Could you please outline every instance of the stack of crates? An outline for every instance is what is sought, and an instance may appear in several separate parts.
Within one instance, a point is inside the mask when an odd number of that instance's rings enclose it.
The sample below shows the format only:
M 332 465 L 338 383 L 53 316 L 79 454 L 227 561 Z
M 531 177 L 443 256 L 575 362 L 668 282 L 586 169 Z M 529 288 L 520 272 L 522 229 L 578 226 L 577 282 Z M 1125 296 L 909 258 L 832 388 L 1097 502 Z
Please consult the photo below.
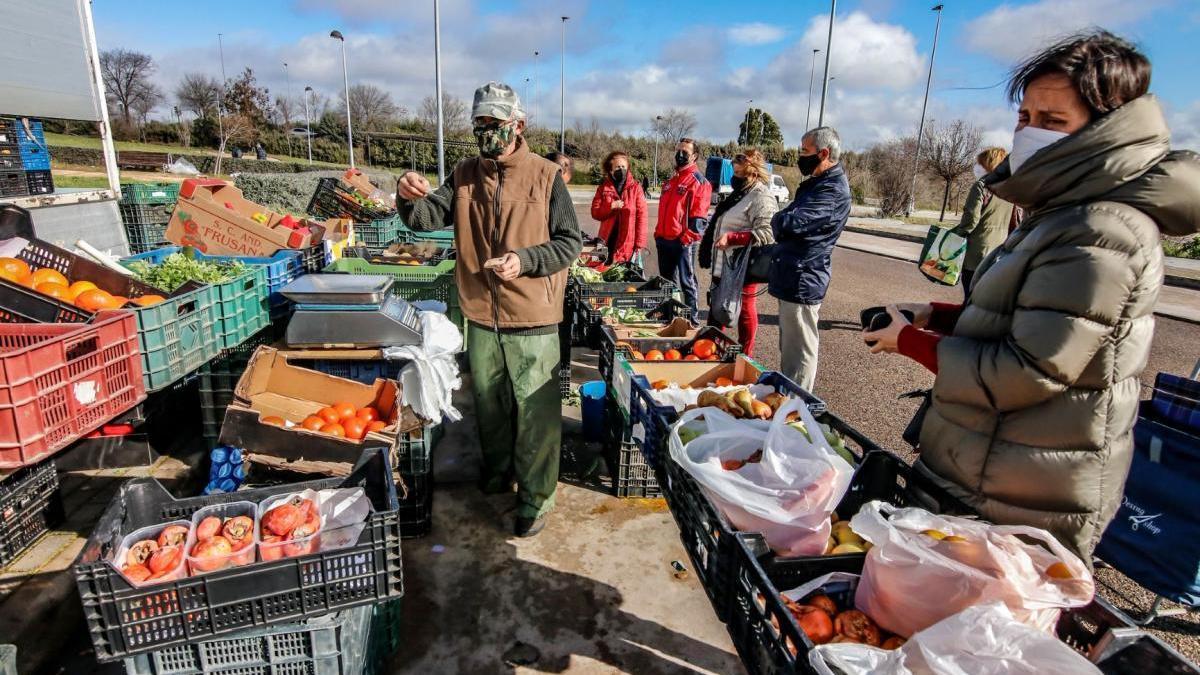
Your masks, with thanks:
M 121 189 L 120 213 L 132 255 L 138 255 L 170 244 L 166 239 L 165 233 L 179 194 L 179 184 L 169 183 L 155 184 L 122 184 Z
M 0 118 L 0 197 L 13 197 L 48 194 L 54 192 L 48 147 L 45 140 L 43 125 L 41 121 L 7 118 Z
M 0 198 L 22 196 L 28 194 L 28 186 L 17 142 L 16 127 L 16 121 L 9 118 L 0 118 Z

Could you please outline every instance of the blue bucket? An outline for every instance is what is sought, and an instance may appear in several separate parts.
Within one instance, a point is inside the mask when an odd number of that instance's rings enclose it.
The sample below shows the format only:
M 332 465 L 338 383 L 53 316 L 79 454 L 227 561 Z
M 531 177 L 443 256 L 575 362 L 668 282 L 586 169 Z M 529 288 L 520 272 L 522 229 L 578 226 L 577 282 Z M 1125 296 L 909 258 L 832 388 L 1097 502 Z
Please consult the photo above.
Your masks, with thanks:
M 579 390 L 581 398 L 583 435 L 586 440 L 593 441 L 600 441 L 604 438 L 606 382 L 600 380 L 587 382 L 581 385 Z

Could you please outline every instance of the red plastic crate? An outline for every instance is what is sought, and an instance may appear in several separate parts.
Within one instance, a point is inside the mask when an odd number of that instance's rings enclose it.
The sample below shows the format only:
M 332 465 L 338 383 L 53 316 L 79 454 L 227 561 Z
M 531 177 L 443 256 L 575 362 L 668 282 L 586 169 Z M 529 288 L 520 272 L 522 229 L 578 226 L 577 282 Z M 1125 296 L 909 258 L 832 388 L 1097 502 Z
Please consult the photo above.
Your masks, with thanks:
M 146 398 L 135 315 L 128 311 L 100 312 L 92 324 L 0 324 L 0 469 L 17 468 L 40 461 L 85 435 Z

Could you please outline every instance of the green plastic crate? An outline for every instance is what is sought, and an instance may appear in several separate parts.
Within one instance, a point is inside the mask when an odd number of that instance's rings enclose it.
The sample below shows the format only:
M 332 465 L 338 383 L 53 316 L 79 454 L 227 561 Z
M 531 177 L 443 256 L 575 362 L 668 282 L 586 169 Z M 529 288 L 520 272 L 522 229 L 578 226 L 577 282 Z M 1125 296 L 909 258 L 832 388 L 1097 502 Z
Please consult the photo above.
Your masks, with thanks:
M 374 250 L 384 248 L 399 240 L 401 230 L 407 229 L 398 215 L 387 219 L 377 220 L 367 223 L 357 223 L 353 225 L 356 242 Z
M 218 324 L 217 328 L 219 349 L 227 349 L 237 346 L 267 326 L 270 320 L 270 310 L 268 301 L 269 291 L 267 284 L 267 268 L 261 265 L 248 265 L 245 272 L 232 280 L 213 286 L 216 296 Z
M 178 199 L 180 183 L 130 183 L 121 185 L 121 201 L 125 203 L 146 205 L 165 204 L 174 204 Z
M 147 391 L 158 391 L 199 368 L 217 355 L 220 350 L 217 332 L 216 293 L 212 286 L 204 286 L 195 290 L 180 294 L 153 306 L 133 309 L 137 319 L 140 347 L 142 354 L 144 377 Z
M 448 317 L 454 323 L 465 328 L 465 320 L 460 307 L 455 278 L 455 260 L 442 261 L 436 265 L 412 265 L 374 264 L 359 258 L 341 258 L 325 268 L 324 273 L 370 274 L 385 275 L 393 277 L 392 293 L 400 298 L 411 301 L 422 300 L 436 300 L 446 303 Z
M 454 241 L 454 228 L 449 228 L 440 230 L 428 231 L 414 231 L 401 222 L 396 237 L 396 241 L 403 243 L 413 243 L 432 242 L 453 245 Z M 395 220 L 399 220 L 398 216 Z

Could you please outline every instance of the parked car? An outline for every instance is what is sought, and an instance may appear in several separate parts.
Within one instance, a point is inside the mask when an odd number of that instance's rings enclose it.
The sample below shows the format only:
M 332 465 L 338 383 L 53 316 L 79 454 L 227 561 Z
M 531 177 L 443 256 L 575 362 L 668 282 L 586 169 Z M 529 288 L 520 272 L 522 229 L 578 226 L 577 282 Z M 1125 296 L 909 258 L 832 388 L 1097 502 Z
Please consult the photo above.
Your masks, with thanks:
M 774 197 L 781 206 L 787 204 L 790 200 L 790 195 L 789 190 L 782 176 L 772 174 L 768 182 L 769 193 Z

